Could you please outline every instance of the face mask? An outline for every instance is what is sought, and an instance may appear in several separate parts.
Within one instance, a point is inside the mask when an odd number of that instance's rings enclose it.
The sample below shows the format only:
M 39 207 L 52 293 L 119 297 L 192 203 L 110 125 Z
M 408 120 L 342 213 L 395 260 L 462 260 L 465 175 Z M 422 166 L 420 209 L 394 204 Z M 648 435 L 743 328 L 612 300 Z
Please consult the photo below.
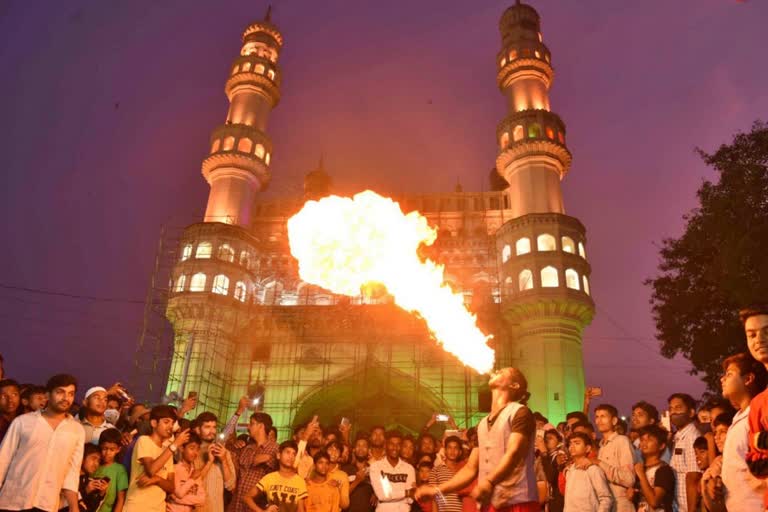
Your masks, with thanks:
M 114 425 L 118 422 L 120 416 L 120 412 L 116 409 L 107 409 L 104 413 L 104 417 L 107 422 Z
M 686 425 L 689 421 L 691 417 L 687 414 L 681 413 L 677 413 L 673 414 L 670 414 L 670 422 L 677 427 L 681 427 Z

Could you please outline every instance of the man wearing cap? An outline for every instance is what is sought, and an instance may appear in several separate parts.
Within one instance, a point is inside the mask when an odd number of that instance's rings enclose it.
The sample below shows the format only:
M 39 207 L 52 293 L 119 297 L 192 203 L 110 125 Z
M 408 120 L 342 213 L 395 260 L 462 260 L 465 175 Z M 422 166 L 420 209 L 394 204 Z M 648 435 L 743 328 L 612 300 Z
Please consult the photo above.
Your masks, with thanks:
M 107 391 L 104 387 L 98 386 L 89 388 L 86 392 L 83 403 L 83 407 L 79 415 L 80 421 L 85 432 L 85 439 L 86 443 L 98 444 L 101 433 L 110 428 L 115 428 L 115 426 L 106 420 L 104 415 L 107 407 Z

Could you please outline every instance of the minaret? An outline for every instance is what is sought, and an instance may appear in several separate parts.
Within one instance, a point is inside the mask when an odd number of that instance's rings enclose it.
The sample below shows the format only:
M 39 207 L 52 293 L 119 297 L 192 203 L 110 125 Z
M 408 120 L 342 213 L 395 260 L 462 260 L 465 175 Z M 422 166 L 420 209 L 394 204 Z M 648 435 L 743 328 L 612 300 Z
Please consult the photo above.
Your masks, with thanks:
M 515 337 L 510 346 L 502 348 L 503 363 L 519 366 L 528 377 L 533 409 L 541 411 L 553 422 L 563 420 L 567 412 L 582 409 L 584 382 L 582 355 L 582 331 L 594 316 L 594 304 L 589 294 L 589 277 L 591 269 L 586 259 L 586 231 L 578 219 L 566 216 L 560 183 L 569 169 L 572 157 L 566 145 L 566 129 L 562 119 L 550 110 L 549 91 L 554 77 L 550 51 L 543 42 L 539 15 L 534 8 L 519 1 L 505 11 L 500 20 L 502 47 L 497 56 L 499 89 L 507 98 L 508 115 L 497 127 L 499 152 L 496 162 L 496 172 L 510 184 L 506 190 L 513 216 L 497 233 L 497 245 L 501 272 L 503 312 Z
M 264 190 L 270 181 L 271 173 L 269 169 L 272 155 L 272 143 L 266 132 L 269 113 L 279 103 L 281 74 L 277 63 L 283 39 L 278 29 L 271 22 L 271 7 L 263 20 L 252 23 L 243 31 L 241 52 L 232 65 L 225 89 L 230 105 L 225 124 L 218 127 L 212 132 L 210 154 L 203 162 L 202 171 L 211 188 L 205 215 L 205 222 L 221 222 L 243 226 L 250 225 L 251 209 L 257 192 Z
M 166 391 L 182 393 L 198 392 L 198 411 L 210 410 L 224 417 L 238 400 L 230 401 L 230 391 L 241 396 L 250 380 L 247 363 L 251 349 L 247 346 L 249 332 L 247 327 L 251 309 L 262 300 L 257 292 L 260 254 L 259 242 L 250 231 L 252 209 L 256 194 L 265 189 L 269 181 L 272 143 L 266 132 L 269 113 L 278 104 L 281 73 L 276 63 L 283 39 L 276 26 L 271 23 L 269 9 L 264 19 L 250 24 L 244 31 L 240 53 L 232 65 L 225 88 L 230 104 L 226 122 L 213 130 L 209 155 L 202 162 L 202 173 L 211 187 L 204 221 L 187 227 L 181 237 L 178 258 L 173 270 L 166 315 L 174 330 L 174 348 Z

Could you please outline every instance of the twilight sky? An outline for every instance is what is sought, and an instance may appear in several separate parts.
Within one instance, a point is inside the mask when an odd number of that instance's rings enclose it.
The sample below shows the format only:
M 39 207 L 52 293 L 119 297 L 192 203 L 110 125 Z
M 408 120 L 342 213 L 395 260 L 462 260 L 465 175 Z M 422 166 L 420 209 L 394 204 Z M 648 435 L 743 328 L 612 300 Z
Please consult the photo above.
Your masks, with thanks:
M 0 93 L 3 241 L 0 257 L 0 347 L 9 373 L 22 381 L 44 382 L 54 372 L 69 371 L 81 376 L 84 386 L 128 379 L 142 318 L 142 304 L 96 301 L 22 292 L 8 286 L 59 291 L 77 295 L 144 300 L 161 224 L 180 226 L 201 220 L 208 188 L 199 172 L 211 130 L 225 119 L 227 102 L 222 90 L 231 61 L 237 56 L 242 28 L 265 11 L 265 1 L 238 1 L 26 2 L 18 0 L 0 3 Z M 695 206 L 695 191 L 703 179 L 714 177 L 693 152 L 696 145 L 710 151 L 768 113 L 768 67 L 766 63 L 768 2 L 753 0 L 650 0 L 641 2 L 534 0 L 556 72 L 551 108 L 565 120 L 574 163 L 563 185 L 567 211 L 587 225 L 596 318 L 585 334 L 584 347 L 587 384 L 603 386 L 606 400 L 626 409 L 641 398 L 660 405 L 672 391 L 702 392 L 698 378 L 686 375 L 686 360 L 665 360 L 658 353 L 644 279 L 656 271 L 658 241 L 682 233 L 682 215 Z M 344 191 L 449 191 L 459 178 L 467 191 L 484 188 L 496 155 L 495 126 L 506 114 L 504 101 L 495 84 L 495 56 L 500 46 L 498 19 L 513 0 L 447 2 L 439 0 L 372 2 L 277 0 L 273 20 L 284 32 L 282 99 L 267 128 L 274 142 L 272 195 L 296 194 L 303 176 L 324 152 L 326 167 Z

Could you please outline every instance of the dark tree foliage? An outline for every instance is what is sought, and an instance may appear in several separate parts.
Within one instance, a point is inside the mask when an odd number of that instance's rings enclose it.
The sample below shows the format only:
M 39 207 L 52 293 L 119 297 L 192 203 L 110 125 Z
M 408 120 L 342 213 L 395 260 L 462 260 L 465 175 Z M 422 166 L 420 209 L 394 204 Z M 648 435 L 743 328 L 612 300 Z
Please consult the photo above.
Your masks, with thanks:
M 670 359 L 679 353 L 692 362 L 692 374 L 700 375 L 712 390 L 719 388 L 720 364 L 725 356 L 747 350 L 744 332 L 736 314 L 739 309 L 750 304 L 768 302 L 768 123 L 754 122 L 751 132 L 737 134 L 730 145 L 723 145 L 712 154 L 697 150 L 705 163 L 715 169 L 719 177 L 716 182 L 705 181 L 697 192 L 700 206 L 685 216 L 687 224 L 684 234 L 680 238 L 663 240 L 660 255 L 659 274 L 645 283 L 653 288 L 651 303 L 662 355 Z

